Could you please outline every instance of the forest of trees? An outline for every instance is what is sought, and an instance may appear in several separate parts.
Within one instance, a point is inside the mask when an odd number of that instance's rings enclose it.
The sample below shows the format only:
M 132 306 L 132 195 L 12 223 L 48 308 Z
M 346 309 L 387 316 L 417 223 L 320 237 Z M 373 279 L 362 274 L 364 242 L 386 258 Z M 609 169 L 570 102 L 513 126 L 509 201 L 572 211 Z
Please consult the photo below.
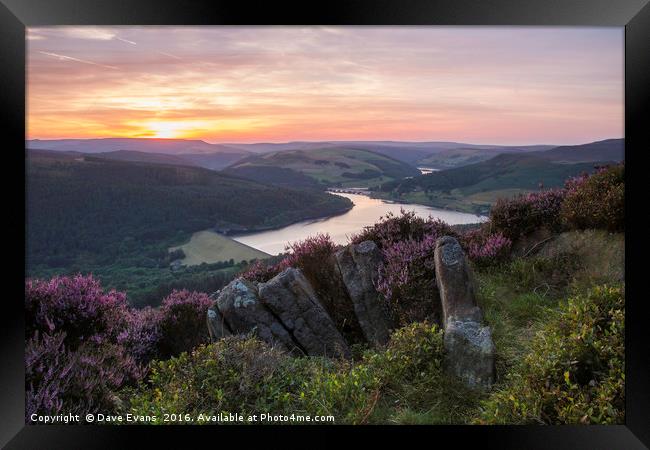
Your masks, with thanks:
M 186 287 L 178 279 L 192 280 L 195 286 L 199 282 L 197 273 L 184 270 L 171 274 L 169 247 L 187 241 L 193 232 L 210 228 L 234 231 L 263 229 L 283 226 L 299 220 L 343 212 L 351 206 L 348 199 L 319 192 L 284 189 L 214 172 L 207 169 L 114 161 L 86 157 L 82 159 L 64 155 L 41 155 L 29 155 L 27 162 L 27 273 L 31 276 L 45 276 L 57 273 L 91 272 L 104 275 L 103 281 L 110 286 L 126 288 L 133 283 L 136 290 L 157 286 Z M 198 270 L 214 281 L 206 289 L 217 286 L 226 268 L 207 265 Z M 229 268 L 241 262 L 234 261 Z

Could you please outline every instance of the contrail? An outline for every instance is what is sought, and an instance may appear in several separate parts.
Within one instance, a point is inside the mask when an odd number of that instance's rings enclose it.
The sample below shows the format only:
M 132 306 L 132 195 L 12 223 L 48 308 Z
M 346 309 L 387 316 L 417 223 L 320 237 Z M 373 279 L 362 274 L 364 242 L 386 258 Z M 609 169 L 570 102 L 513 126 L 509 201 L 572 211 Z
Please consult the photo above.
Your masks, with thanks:
M 171 58 L 181 60 L 182 58 L 172 54 L 160 51 L 158 51 L 156 52 L 164 56 L 171 57 Z
M 122 38 L 115 36 L 114 40 L 115 39 L 126 43 L 128 43 L 132 45 L 137 45 L 137 43 L 133 41 L 132 41 Z
M 39 51 L 39 53 L 49 56 L 57 58 L 61 60 L 73 61 L 86 64 L 93 65 L 101 67 L 115 70 L 119 70 L 118 67 L 107 65 L 102 64 L 76 58 L 58 54 L 44 51 Z

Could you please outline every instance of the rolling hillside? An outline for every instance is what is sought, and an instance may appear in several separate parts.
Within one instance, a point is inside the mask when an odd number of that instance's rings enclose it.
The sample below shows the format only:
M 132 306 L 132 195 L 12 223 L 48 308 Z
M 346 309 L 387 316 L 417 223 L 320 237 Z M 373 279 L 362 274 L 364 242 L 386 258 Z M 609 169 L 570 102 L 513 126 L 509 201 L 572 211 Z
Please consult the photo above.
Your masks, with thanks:
M 623 140 L 612 139 L 583 145 L 560 147 L 540 152 L 512 153 L 500 154 L 492 158 L 476 163 L 440 171 L 406 180 L 398 180 L 383 184 L 373 195 L 379 197 L 477 213 L 486 213 L 497 198 L 538 190 L 541 186 L 545 188 L 560 187 L 566 178 L 585 172 L 592 172 L 595 165 L 623 160 Z M 465 158 L 482 157 L 481 153 L 471 151 L 459 156 Z
M 539 146 L 507 147 L 484 148 L 470 147 L 447 149 L 428 155 L 414 163 L 419 167 L 425 167 L 443 170 L 477 163 L 488 160 L 500 154 L 509 153 L 529 153 L 542 151 L 554 147 L 550 146 Z
M 389 181 L 419 175 L 419 171 L 413 167 L 390 157 L 365 150 L 343 148 L 325 148 L 314 150 L 290 150 L 265 154 L 244 159 L 225 169 L 225 173 L 284 186 L 324 188 L 329 187 L 373 186 Z
M 427 156 L 417 161 L 416 164 L 421 167 L 429 167 L 443 170 L 477 163 L 488 160 L 500 154 L 507 153 L 526 153 L 549 161 L 566 163 L 589 162 L 620 161 L 624 160 L 624 139 L 610 139 L 579 145 L 554 147 L 550 146 L 498 147 L 492 148 L 458 148 L 443 150 Z
M 559 164 L 545 160 L 533 155 L 507 154 L 502 154 L 486 161 L 457 168 L 436 172 L 411 179 L 393 182 L 382 185 L 381 190 L 386 191 L 395 190 L 400 193 L 422 190 L 426 191 L 449 190 L 460 188 L 471 189 L 475 191 L 484 190 L 517 188 L 522 189 L 537 189 L 540 182 L 547 187 L 560 186 L 568 176 L 593 168 L 593 164 L 589 163 L 581 164 Z
M 335 141 L 313 142 L 303 142 L 276 143 L 234 144 L 222 144 L 226 146 L 259 154 L 292 150 L 304 150 L 308 151 L 326 149 L 351 149 L 372 151 L 406 163 L 415 167 L 422 165 L 421 161 L 432 155 L 435 155 L 452 150 L 463 149 L 482 151 L 491 157 L 499 153 L 522 152 L 541 151 L 556 147 L 552 145 L 537 145 L 521 146 L 487 145 L 440 141 L 420 142 L 378 141 Z
M 218 144 L 211 144 L 197 140 L 173 139 L 141 139 L 119 138 L 107 138 L 105 139 L 74 139 L 52 140 L 31 140 L 26 143 L 28 149 L 33 150 L 39 149 L 69 153 L 92 154 L 108 159 L 151 163 L 157 164 L 188 165 L 202 167 L 214 170 L 220 170 L 250 155 L 250 151 Z
M 486 160 L 501 153 L 517 153 L 545 150 L 554 147 L 547 145 L 521 146 L 517 147 L 493 145 L 479 145 L 449 142 L 398 143 L 400 142 L 378 143 L 358 143 L 356 147 L 374 151 L 404 162 L 416 167 L 429 167 L 441 169 L 472 163 L 462 161 L 462 159 L 455 159 L 458 154 L 462 155 L 466 153 L 484 155 Z M 471 162 L 479 162 L 478 159 Z
M 490 159 L 498 154 L 496 150 L 488 149 L 463 148 L 444 150 L 427 156 L 417 161 L 416 164 L 421 167 L 425 167 L 443 170 L 476 163 Z
M 232 152 L 227 151 L 215 153 L 204 153 L 186 154 L 180 155 L 181 159 L 191 164 L 213 170 L 220 170 L 233 164 L 236 162 L 241 160 L 249 155 L 249 153 L 241 153 L 236 150 Z
M 219 144 L 211 144 L 201 140 L 144 138 L 102 138 L 98 139 L 72 139 L 42 140 L 36 139 L 27 141 L 27 149 L 42 149 L 58 151 L 77 151 L 85 153 L 101 153 L 122 150 L 171 154 L 216 153 L 240 153 L 245 156 L 248 152 L 244 150 Z
M 153 153 L 129 150 L 118 150 L 116 151 L 106 152 L 91 154 L 79 154 L 82 155 L 89 155 L 94 158 L 102 158 L 119 161 L 126 161 L 147 163 L 154 164 L 158 164 L 195 166 L 199 166 L 184 157 L 175 155 L 159 153 Z
M 625 160 L 624 143 L 624 139 L 610 139 L 581 145 L 567 146 L 561 146 L 546 151 L 531 153 L 534 155 L 547 160 L 557 162 L 566 162 L 570 163 L 579 162 L 599 162 L 610 161 L 619 162 Z
M 224 232 L 267 229 L 310 218 L 343 212 L 351 206 L 349 200 L 329 194 L 291 190 L 266 185 L 199 168 L 115 161 L 85 156 L 82 160 L 71 155 L 45 154 L 41 152 L 27 156 L 27 243 L 28 265 L 63 266 L 76 265 L 83 267 L 98 264 L 112 264 L 119 258 L 145 256 L 144 247 L 162 245 L 189 238 L 190 233 L 213 227 Z

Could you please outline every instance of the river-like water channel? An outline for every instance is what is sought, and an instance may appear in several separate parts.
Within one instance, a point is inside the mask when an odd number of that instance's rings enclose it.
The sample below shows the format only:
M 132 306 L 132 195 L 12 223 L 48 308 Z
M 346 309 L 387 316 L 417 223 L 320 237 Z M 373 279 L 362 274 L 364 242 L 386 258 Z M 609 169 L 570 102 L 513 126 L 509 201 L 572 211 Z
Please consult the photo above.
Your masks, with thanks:
M 458 224 L 475 223 L 485 221 L 486 217 L 414 204 L 399 204 L 371 198 L 367 196 L 358 194 L 335 193 L 351 200 L 354 204 L 353 208 L 344 214 L 327 218 L 300 222 L 278 229 L 249 234 L 232 236 L 234 240 L 270 254 L 276 255 L 284 251 L 288 243 L 299 241 L 319 233 L 328 233 L 336 244 L 345 244 L 349 243 L 349 237 L 361 231 L 364 227 L 375 224 L 380 218 L 390 212 L 399 215 L 401 209 L 412 211 L 423 218 L 432 217 L 441 219 L 449 224 Z

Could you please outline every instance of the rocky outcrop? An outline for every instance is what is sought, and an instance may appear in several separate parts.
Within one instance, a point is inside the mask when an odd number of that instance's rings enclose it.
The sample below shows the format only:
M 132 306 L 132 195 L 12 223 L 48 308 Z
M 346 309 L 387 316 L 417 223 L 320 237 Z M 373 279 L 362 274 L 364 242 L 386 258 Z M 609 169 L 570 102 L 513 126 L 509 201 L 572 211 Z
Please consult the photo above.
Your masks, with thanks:
M 298 346 L 308 355 L 350 357 L 349 347 L 340 332 L 336 328 L 330 317 L 318 300 L 312 288 L 299 269 L 288 268 L 267 282 L 259 285 L 259 295 L 264 305 L 290 334 Z
M 351 244 L 337 251 L 332 258 L 323 261 L 322 276 L 312 275 L 311 283 L 297 268 L 288 268 L 265 283 L 254 283 L 241 278 L 236 279 L 216 294 L 214 305 L 208 310 L 207 320 L 211 338 L 216 340 L 231 334 L 253 333 L 263 340 L 298 355 L 350 357 L 349 345 L 359 336 L 362 340 L 375 346 L 387 343 L 393 327 L 387 305 L 375 288 L 382 259 L 381 251 L 374 242 L 366 241 L 358 244 Z M 454 237 L 444 236 L 435 243 L 434 259 L 437 291 L 434 310 L 442 310 L 441 322 L 444 328 L 445 370 L 463 380 L 471 387 L 490 387 L 494 381 L 494 346 L 489 327 L 482 324 L 482 313 L 476 301 L 473 275 L 465 254 L 458 241 Z
M 352 244 L 335 253 L 335 258 L 338 269 L 353 306 L 354 312 L 367 342 L 378 345 L 387 343 L 392 326 L 386 304 L 380 296 L 375 287 L 378 276 L 378 271 L 381 261 L 381 252 L 375 243 L 371 241 L 365 241 L 356 245 Z
M 214 304 L 208 311 L 208 328 L 213 341 L 231 334 L 242 334 L 253 333 L 262 340 L 293 353 L 318 356 L 337 356 L 348 357 L 350 353 L 347 344 L 318 300 L 311 287 L 299 269 L 288 268 L 266 283 L 256 284 L 242 278 L 238 278 L 225 287 L 219 294 Z
M 344 337 L 349 345 L 367 342 L 365 338 L 354 310 L 354 307 L 340 273 L 336 259 L 334 254 L 314 264 L 320 265 L 319 269 L 309 274 L 310 276 L 305 275 L 317 296 L 319 301 L 328 313 L 334 324 Z
M 261 339 L 271 344 L 293 352 L 300 350 L 287 330 L 278 319 L 267 309 L 259 298 L 258 287 L 249 281 L 242 278 L 238 278 L 225 287 L 220 293 L 214 305 L 219 313 L 228 330 L 234 334 L 244 334 L 253 332 Z
M 207 314 L 207 322 L 208 330 L 211 341 L 215 341 L 232 334 L 229 328 L 215 304 L 208 309 Z
M 482 325 L 482 313 L 476 301 L 473 275 L 465 254 L 457 240 L 449 235 L 437 240 L 434 255 L 436 274 L 436 281 L 440 295 L 443 316 L 442 320 L 444 328 L 445 368 L 448 372 L 458 377 L 471 387 L 490 387 L 494 381 L 494 346 L 489 327 Z

